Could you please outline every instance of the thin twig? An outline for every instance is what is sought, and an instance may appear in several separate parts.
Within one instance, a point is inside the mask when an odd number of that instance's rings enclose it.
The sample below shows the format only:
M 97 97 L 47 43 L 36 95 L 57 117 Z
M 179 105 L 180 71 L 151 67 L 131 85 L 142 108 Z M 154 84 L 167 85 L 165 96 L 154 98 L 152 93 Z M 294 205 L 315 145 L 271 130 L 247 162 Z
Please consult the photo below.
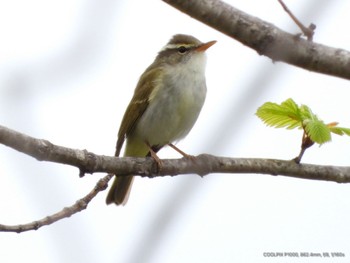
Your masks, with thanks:
M 107 188 L 109 180 L 114 176 L 109 174 L 104 177 L 100 179 L 93 189 L 85 196 L 77 201 L 73 205 L 64 208 L 60 211 L 51 215 L 45 217 L 39 220 L 34 221 L 29 223 L 17 225 L 6 225 L 0 224 L 0 231 L 5 232 L 14 232 L 19 233 L 32 230 L 37 230 L 42 227 L 52 224 L 64 218 L 67 218 L 87 208 L 87 207 L 90 202 L 99 192 L 104 190 Z
M 287 12 L 292 19 L 297 25 L 301 30 L 305 36 L 306 36 L 309 41 L 312 41 L 314 33 L 314 31 L 316 28 L 316 26 L 315 25 L 311 23 L 309 26 L 310 27 L 305 27 L 289 9 L 286 5 L 282 0 L 278 0 L 278 2 L 282 5 L 283 9 Z

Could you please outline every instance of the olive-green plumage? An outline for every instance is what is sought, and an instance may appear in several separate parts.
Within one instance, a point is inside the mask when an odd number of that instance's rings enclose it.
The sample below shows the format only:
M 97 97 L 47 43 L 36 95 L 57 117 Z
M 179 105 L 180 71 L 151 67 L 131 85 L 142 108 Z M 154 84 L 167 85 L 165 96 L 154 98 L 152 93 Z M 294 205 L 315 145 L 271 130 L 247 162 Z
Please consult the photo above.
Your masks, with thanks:
M 206 94 L 205 71 L 206 58 L 204 51 L 216 42 L 214 41 L 203 43 L 191 36 L 185 35 L 175 35 L 159 53 L 155 60 L 146 70 L 141 76 L 134 92 L 134 94 L 126 110 L 119 129 L 115 156 L 119 156 L 123 144 L 126 138 L 126 143 L 124 156 L 140 157 L 144 157 L 148 155 L 151 149 L 156 152 L 166 145 L 179 140 L 187 135 L 196 121 L 203 105 Z M 107 204 L 114 203 L 118 205 L 124 204 L 127 202 L 134 176 L 115 177 L 116 178 L 108 194 L 106 201 Z

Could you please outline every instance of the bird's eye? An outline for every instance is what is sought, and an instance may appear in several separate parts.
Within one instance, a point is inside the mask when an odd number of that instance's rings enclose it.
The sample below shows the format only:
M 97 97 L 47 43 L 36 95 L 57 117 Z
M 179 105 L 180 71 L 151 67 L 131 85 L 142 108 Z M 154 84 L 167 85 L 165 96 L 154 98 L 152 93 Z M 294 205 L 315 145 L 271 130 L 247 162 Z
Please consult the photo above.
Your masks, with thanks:
M 185 46 L 181 46 L 179 47 L 178 48 L 178 52 L 182 54 L 183 54 L 188 50 Z

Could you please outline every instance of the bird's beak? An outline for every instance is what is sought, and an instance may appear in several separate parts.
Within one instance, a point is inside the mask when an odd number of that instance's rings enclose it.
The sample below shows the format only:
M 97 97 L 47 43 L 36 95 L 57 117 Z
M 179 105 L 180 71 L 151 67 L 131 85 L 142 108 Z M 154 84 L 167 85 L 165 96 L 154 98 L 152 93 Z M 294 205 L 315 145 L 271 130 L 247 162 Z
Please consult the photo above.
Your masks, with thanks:
M 213 40 L 215 41 L 212 41 L 202 44 L 198 47 L 197 46 L 196 51 L 203 52 L 216 43 L 218 41 Z

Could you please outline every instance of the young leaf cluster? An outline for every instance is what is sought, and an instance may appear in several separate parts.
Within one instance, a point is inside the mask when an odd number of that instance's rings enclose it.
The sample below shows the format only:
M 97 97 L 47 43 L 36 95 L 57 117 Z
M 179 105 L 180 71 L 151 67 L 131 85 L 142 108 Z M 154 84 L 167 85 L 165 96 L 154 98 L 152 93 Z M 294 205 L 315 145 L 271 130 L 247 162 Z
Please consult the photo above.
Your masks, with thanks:
M 269 102 L 264 103 L 257 111 L 256 114 L 266 125 L 271 127 L 292 129 L 297 128 L 303 129 L 307 137 L 309 137 L 314 143 L 322 144 L 331 141 L 331 133 L 350 136 L 350 128 L 339 127 L 337 122 L 326 124 L 315 114 L 312 111 L 307 105 L 298 105 L 290 98 L 280 104 Z

